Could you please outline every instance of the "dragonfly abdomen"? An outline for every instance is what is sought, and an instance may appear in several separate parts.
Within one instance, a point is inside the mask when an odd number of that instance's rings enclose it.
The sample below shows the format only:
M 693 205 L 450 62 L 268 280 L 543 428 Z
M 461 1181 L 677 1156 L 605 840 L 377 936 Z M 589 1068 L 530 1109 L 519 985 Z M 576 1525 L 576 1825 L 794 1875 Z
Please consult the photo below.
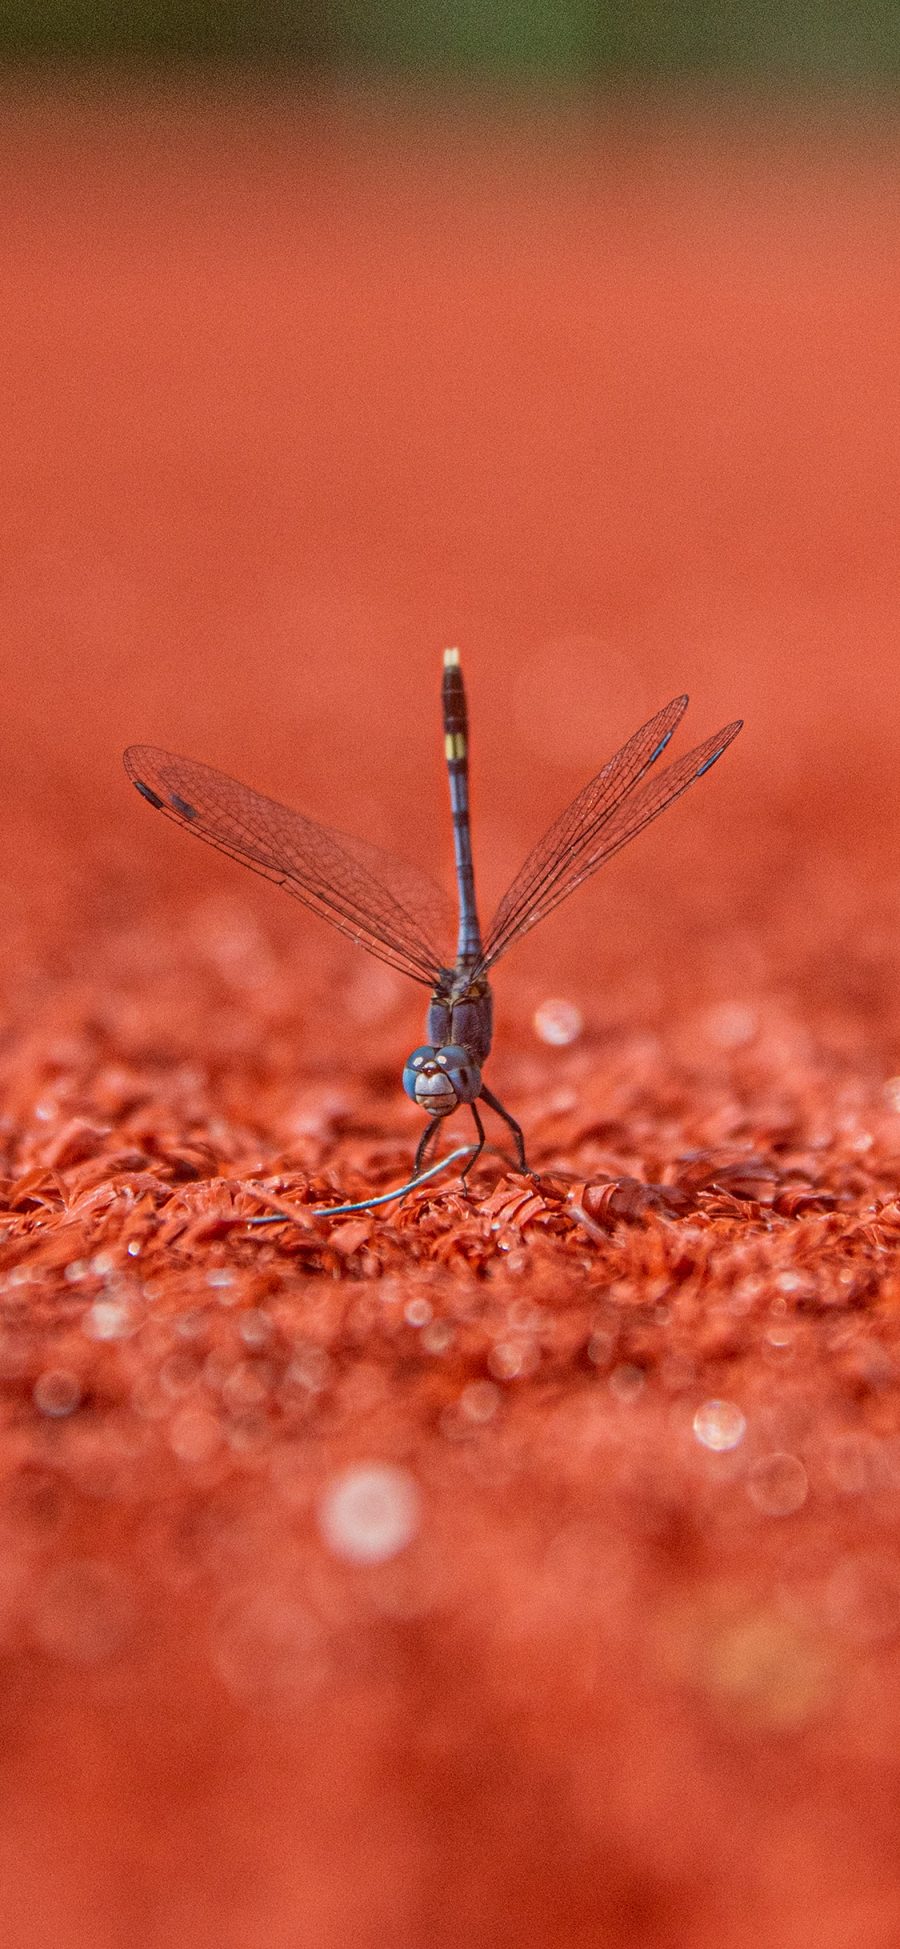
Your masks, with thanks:
M 458 649 L 445 649 L 444 655 L 442 698 L 445 754 L 449 780 L 459 903 L 459 930 L 457 948 L 457 965 L 474 965 L 481 956 L 482 946 L 476 903 L 471 837 L 468 779 L 468 728 L 466 699 Z

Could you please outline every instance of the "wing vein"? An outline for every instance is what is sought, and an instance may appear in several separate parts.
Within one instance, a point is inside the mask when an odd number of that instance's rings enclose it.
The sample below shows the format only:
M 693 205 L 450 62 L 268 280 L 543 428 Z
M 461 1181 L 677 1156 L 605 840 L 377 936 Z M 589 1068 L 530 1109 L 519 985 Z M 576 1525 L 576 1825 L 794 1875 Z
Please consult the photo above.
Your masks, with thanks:
M 486 939 L 482 968 L 487 971 L 511 945 L 539 922 L 681 795 L 722 754 L 741 728 L 740 720 L 725 727 L 664 770 L 640 784 L 683 714 L 687 699 L 678 699 L 646 724 L 578 795 L 535 848 L 501 902 Z
M 430 933 L 431 925 L 446 928 L 449 903 L 424 875 L 371 845 L 325 827 L 209 767 L 151 747 L 133 745 L 125 754 L 125 768 L 134 783 L 152 794 L 151 802 L 179 825 L 286 890 L 360 946 L 423 985 L 433 985 L 443 958 Z

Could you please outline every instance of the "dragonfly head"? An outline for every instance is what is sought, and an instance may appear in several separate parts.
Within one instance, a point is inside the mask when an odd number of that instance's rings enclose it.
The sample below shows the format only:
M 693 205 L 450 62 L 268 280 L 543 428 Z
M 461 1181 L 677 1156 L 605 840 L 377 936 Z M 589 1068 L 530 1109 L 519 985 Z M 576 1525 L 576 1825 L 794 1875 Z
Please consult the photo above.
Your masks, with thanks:
M 449 1114 L 460 1104 L 472 1102 L 481 1091 L 481 1071 L 471 1055 L 463 1046 L 450 1044 L 442 1047 L 423 1045 L 412 1052 L 404 1067 L 403 1086 L 407 1094 L 430 1116 L 437 1117 Z

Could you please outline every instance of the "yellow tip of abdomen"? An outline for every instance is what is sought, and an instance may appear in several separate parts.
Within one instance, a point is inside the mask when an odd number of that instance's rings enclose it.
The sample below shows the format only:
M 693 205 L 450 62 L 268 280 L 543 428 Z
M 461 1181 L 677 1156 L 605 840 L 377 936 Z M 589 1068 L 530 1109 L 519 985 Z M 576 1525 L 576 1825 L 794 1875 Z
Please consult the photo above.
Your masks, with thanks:
M 443 664 L 445 668 L 455 667 L 459 666 L 460 660 L 460 653 L 458 648 L 445 648 L 443 655 Z

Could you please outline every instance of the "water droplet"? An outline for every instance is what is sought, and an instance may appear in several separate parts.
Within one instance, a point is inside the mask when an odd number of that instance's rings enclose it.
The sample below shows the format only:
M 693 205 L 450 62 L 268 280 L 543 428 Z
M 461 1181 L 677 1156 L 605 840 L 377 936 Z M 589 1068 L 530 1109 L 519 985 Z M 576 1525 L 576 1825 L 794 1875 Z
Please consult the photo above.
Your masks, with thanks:
M 487 1357 L 487 1366 L 492 1376 L 499 1381 L 510 1381 L 533 1373 L 538 1364 L 538 1356 L 533 1344 L 526 1340 L 500 1342 L 492 1347 Z
M 223 1268 L 210 1270 L 206 1275 L 206 1283 L 211 1289 L 226 1291 L 234 1287 L 236 1283 L 235 1274 L 230 1270 Z
M 268 1314 L 261 1308 L 252 1308 L 241 1314 L 238 1325 L 238 1332 L 244 1343 L 251 1348 L 258 1348 L 268 1343 L 272 1336 L 273 1330 L 272 1322 Z
M 758 1461 L 751 1470 L 747 1482 L 747 1494 L 762 1514 L 773 1516 L 786 1516 L 794 1513 L 802 1507 L 808 1492 L 808 1481 L 805 1468 L 797 1457 L 787 1453 L 775 1452 Z
M 549 1045 L 566 1046 L 577 1040 L 583 1032 L 583 1018 L 580 1010 L 575 1004 L 563 999 L 552 998 L 542 1002 L 534 1012 L 533 1025 L 538 1038 Z
M 8 1274 L 5 1282 L 8 1287 L 17 1288 L 35 1283 L 35 1273 L 27 1263 L 12 1268 Z
M 127 1338 L 134 1330 L 135 1324 L 133 1310 L 126 1304 L 104 1300 L 98 1300 L 87 1310 L 81 1327 L 87 1337 L 99 1341 Z
M 485 1380 L 477 1380 L 466 1384 L 460 1395 L 458 1405 L 460 1414 L 467 1420 L 480 1425 L 491 1420 L 497 1411 L 500 1400 L 500 1391 L 493 1382 Z
M 607 1385 L 616 1399 L 627 1404 L 636 1399 L 644 1387 L 646 1378 L 644 1369 L 632 1363 L 620 1363 L 613 1368 L 608 1377 Z
M 698 1443 L 715 1452 L 726 1452 L 738 1446 L 746 1432 L 746 1420 L 741 1410 L 731 1401 L 710 1398 L 698 1408 L 693 1418 L 693 1430 Z
M 77 1410 L 81 1400 L 81 1385 L 78 1377 L 73 1371 L 61 1368 L 48 1370 L 36 1379 L 33 1390 L 33 1398 L 35 1405 L 42 1414 L 51 1418 L 62 1418 Z
M 883 1086 L 883 1095 L 888 1108 L 900 1114 L 900 1076 L 894 1076 L 886 1081 Z
M 374 1564 L 389 1560 L 408 1546 L 418 1530 L 420 1518 L 420 1497 L 417 1483 L 407 1471 L 390 1464 L 367 1464 L 348 1468 L 327 1487 L 318 1507 L 318 1522 L 323 1539 L 335 1555 L 355 1564 Z
M 421 1345 L 428 1354 L 439 1355 L 447 1351 L 453 1344 L 456 1336 L 454 1327 L 447 1320 L 434 1320 L 423 1329 L 421 1337 Z
M 764 1358 L 773 1365 L 784 1366 L 792 1360 L 795 1354 L 797 1345 L 797 1337 L 793 1329 L 782 1322 L 776 1322 L 763 1334 L 761 1342 L 761 1352 Z
M 416 1327 L 426 1326 L 432 1320 L 433 1310 L 429 1301 L 424 1298 L 416 1298 L 411 1300 L 405 1305 L 403 1317 L 406 1323 L 411 1326 Z

